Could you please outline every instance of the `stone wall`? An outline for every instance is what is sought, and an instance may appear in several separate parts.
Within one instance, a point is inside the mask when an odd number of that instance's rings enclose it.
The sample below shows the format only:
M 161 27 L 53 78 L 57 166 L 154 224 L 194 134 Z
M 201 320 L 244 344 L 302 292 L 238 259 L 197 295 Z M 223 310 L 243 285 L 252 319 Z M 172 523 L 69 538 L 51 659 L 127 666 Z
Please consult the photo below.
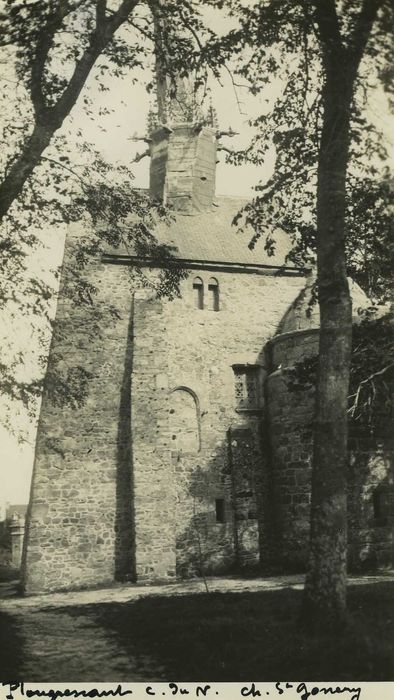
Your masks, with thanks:
M 259 537 L 264 516 L 261 499 L 256 502 L 256 483 L 261 476 L 265 457 L 260 430 L 263 402 L 257 411 L 237 410 L 233 365 L 259 364 L 264 372 L 264 345 L 275 333 L 278 322 L 301 287 L 303 280 L 297 277 L 217 272 L 215 278 L 219 287 L 219 311 L 214 311 L 208 295 L 208 286 L 213 273 L 197 268 L 182 285 L 182 298 L 167 303 L 144 299 L 142 292 L 136 295 L 134 321 L 134 353 L 132 387 L 133 462 L 134 466 L 136 566 L 138 579 L 168 578 L 196 573 L 222 573 L 238 566 L 255 564 L 258 557 Z M 183 400 L 189 416 L 195 410 L 194 428 L 188 435 L 180 436 L 181 425 L 174 423 L 177 407 L 176 394 L 187 393 L 195 407 Z M 204 284 L 206 307 L 200 310 L 193 285 L 196 277 Z M 243 435 L 249 443 L 249 456 L 239 450 Z M 233 430 L 246 431 L 234 438 Z
M 387 433 L 378 437 L 371 437 L 366 430 L 360 430 L 353 427 L 349 441 L 350 452 L 348 481 L 349 541 L 349 567 L 355 571 L 367 571 L 379 568 L 392 567 L 394 559 L 394 445 L 392 436 Z
M 171 204 L 174 209 L 186 213 L 193 213 L 211 208 L 215 195 L 216 152 L 217 144 L 215 130 L 209 127 L 190 124 L 176 125 L 171 129 L 162 126 L 151 134 L 150 191 L 157 198 Z
M 311 484 L 312 438 L 312 424 L 314 412 L 314 390 L 291 390 L 286 370 L 303 359 L 315 356 L 318 350 L 318 328 L 308 328 L 280 334 L 270 343 L 272 372 L 267 379 L 267 408 L 268 420 L 267 435 L 270 442 L 272 459 L 271 474 L 272 493 L 274 505 L 272 562 L 286 570 L 295 569 L 305 570 L 308 553 Z M 348 550 L 349 566 L 351 570 L 365 570 L 392 565 L 394 559 L 393 540 L 394 510 L 394 446 L 389 426 L 385 425 L 380 435 L 370 436 L 367 425 L 359 427 L 350 423 L 349 428 L 348 509 Z
M 279 325 L 304 285 L 304 278 L 267 271 L 251 272 L 193 269 L 181 285 L 181 297 L 171 301 L 156 298 L 149 289 L 138 284 L 130 267 L 91 260 L 83 275 L 98 290 L 93 303 L 73 304 L 64 293 L 72 278 L 71 259 L 74 238 L 82 233 L 76 226 L 69 235 L 38 432 L 23 564 L 24 589 L 27 593 L 96 585 L 124 579 L 151 581 L 253 568 L 260 562 L 265 571 L 276 561 L 285 570 L 304 567 L 308 547 L 313 393 L 289 392 L 284 369 L 300 359 L 317 354 L 317 328 L 301 329 L 298 316 L 291 311 L 295 330 L 277 333 Z M 378 564 L 388 561 L 392 547 L 389 508 L 392 498 L 391 452 L 366 443 L 358 437 L 352 448 L 355 455 L 349 499 L 351 558 L 359 567 L 375 557 Z M 373 495 L 383 485 L 385 496 Z
M 102 584 L 118 579 L 155 580 L 229 570 L 239 561 L 249 565 L 256 560 L 259 532 L 258 521 L 263 519 L 262 504 L 241 493 L 251 491 L 251 487 L 240 488 L 241 496 L 234 495 L 229 457 L 231 445 L 228 432 L 236 427 L 252 431 L 255 454 L 260 465 L 264 463 L 259 429 L 260 417 L 236 411 L 233 363 L 263 363 L 262 347 L 275 334 L 278 322 L 302 285 L 302 278 L 282 276 L 218 272 L 220 310 L 196 308 L 193 280 L 197 274 L 207 287 L 212 274 L 202 269 L 193 272 L 182 284 L 182 297 L 173 301 L 159 301 L 130 281 L 130 268 L 92 261 L 84 273 L 98 291 L 93 305 L 74 306 L 64 295 L 74 236 L 81 235 L 77 227 L 68 236 L 63 275 L 39 425 L 24 557 L 24 589 L 29 593 Z M 195 410 L 195 435 L 181 436 L 182 427 L 171 424 L 171 409 L 176 409 L 176 397 L 186 390 L 192 401 L 186 411 Z M 251 499 L 246 511 L 251 517 L 235 528 L 232 498 Z M 87 395 L 79 402 L 71 395 L 79 381 Z M 57 372 L 62 376 L 64 393 L 54 390 L 53 375 Z M 241 554 L 238 558 L 235 542 L 242 541 Z
M 318 332 L 316 328 L 282 333 L 274 338 L 270 345 L 271 371 L 267 379 L 267 435 L 271 448 L 271 483 L 274 506 L 272 559 L 275 564 L 288 568 L 301 569 L 305 566 L 308 544 L 311 477 L 312 429 L 314 402 L 312 391 L 290 391 L 288 385 L 287 369 L 307 357 L 312 357 L 316 354 L 318 345 Z
M 56 325 L 51 347 L 39 422 L 24 554 L 24 588 L 28 592 L 86 586 L 112 581 L 116 577 L 131 574 L 131 513 L 130 414 L 131 335 L 130 320 L 132 297 L 127 270 L 105 266 L 93 260 L 83 274 L 98 289 L 94 305 L 86 304 L 76 306 L 66 298 L 64 291 L 70 280 L 68 272 L 74 237 L 82 233 L 77 226 L 69 232 L 56 317 Z M 78 403 L 79 388 L 83 390 L 86 383 L 87 395 Z M 62 381 L 53 382 L 56 372 Z M 111 313 L 111 304 L 116 306 L 116 314 Z

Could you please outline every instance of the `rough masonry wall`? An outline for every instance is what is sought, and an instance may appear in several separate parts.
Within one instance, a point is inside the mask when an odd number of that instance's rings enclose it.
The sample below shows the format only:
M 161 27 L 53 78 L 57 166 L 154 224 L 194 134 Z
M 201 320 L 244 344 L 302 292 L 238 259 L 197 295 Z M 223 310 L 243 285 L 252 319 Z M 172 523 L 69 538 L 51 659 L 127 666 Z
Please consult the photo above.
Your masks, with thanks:
M 261 415 L 236 412 L 232 363 L 262 363 L 262 349 L 301 286 L 303 279 L 218 272 L 220 310 L 215 312 L 209 299 L 211 274 L 203 270 L 194 272 L 183 284 L 181 299 L 160 302 L 148 292 L 130 284 L 129 268 L 93 260 L 83 274 L 97 290 L 93 305 L 74 306 L 63 294 L 69 280 L 67 272 L 75 239 L 82 232 L 76 227 L 69 232 L 56 319 L 40 418 L 23 564 L 25 591 L 29 593 L 94 585 L 124 578 L 152 580 L 227 570 L 235 564 L 250 564 L 258 559 L 258 539 L 262 531 L 262 504 L 256 500 L 256 483 L 261 477 L 262 454 L 259 428 Z M 195 415 L 193 434 L 182 437 L 182 426 L 170 422 L 186 389 L 188 397 L 187 416 Z M 230 439 L 233 429 L 243 429 L 253 473 L 247 474 L 239 463 L 243 439 Z M 206 288 L 206 307 L 202 311 L 195 306 L 194 276 L 199 274 Z M 80 402 L 71 396 L 80 383 L 86 394 Z M 57 372 L 61 375 L 60 385 L 52 380 Z
M 64 270 L 56 315 L 56 328 L 50 354 L 39 424 L 24 556 L 24 586 L 27 593 L 92 585 L 107 582 L 131 573 L 132 554 L 131 549 L 132 492 L 130 458 L 130 436 L 131 314 L 132 298 L 127 270 L 92 262 L 83 275 L 99 289 L 92 305 L 74 306 L 63 294 L 68 279 Z M 80 406 L 71 400 L 71 393 L 82 382 L 86 376 L 87 397 Z M 74 240 L 82 232 L 76 227 L 69 232 L 65 256 L 65 267 L 69 261 Z M 63 382 L 54 384 L 53 377 L 58 372 Z M 117 315 L 110 314 L 111 303 L 117 308 Z
M 263 500 L 269 496 L 264 490 L 256 504 L 256 483 L 261 477 L 265 456 L 260 433 L 261 413 L 236 411 L 233 364 L 264 364 L 264 345 L 275 333 L 280 320 L 303 285 L 303 279 L 298 277 L 215 272 L 215 278 L 219 286 L 219 311 L 213 311 L 208 288 L 212 273 L 202 269 L 193 271 L 182 285 L 182 297 L 173 301 L 152 301 L 136 294 L 134 314 L 134 353 L 132 387 L 133 464 L 135 503 L 135 543 L 137 578 L 150 580 L 197 574 L 230 571 L 234 565 L 255 563 L 258 556 L 259 538 L 264 530 Z M 194 439 L 181 440 L 171 417 L 178 406 L 174 394 L 183 391 L 194 397 L 199 436 L 198 447 Z M 236 429 L 242 431 L 254 459 L 247 459 L 239 453 L 240 438 L 230 434 Z M 197 308 L 193 282 L 198 277 L 204 284 L 204 309 Z M 233 469 L 240 471 L 234 478 Z
M 184 213 L 193 213 L 210 209 L 214 200 L 215 192 L 216 153 L 217 143 L 215 129 L 185 124 L 176 126 L 172 130 L 162 126 L 151 134 L 150 192 L 156 197 L 170 203 L 173 208 Z
M 365 571 L 393 566 L 394 558 L 394 444 L 391 427 L 379 436 L 370 436 L 367 428 L 362 429 L 352 426 L 349 442 L 350 453 L 348 479 L 348 520 L 349 542 L 349 567 L 355 571 Z
M 272 457 L 271 476 L 272 492 L 276 516 L 273 520 L 273 561 L 285 570 L 306 568 L 308 553 L 311 482 L 312 434 L 314 407 L 314 389 L 293 391 L 289 388 L 286 370 L 297 362 L 316 355 L 318 351 L 318 329 L 310 329 L 279 334 L 271 344 L 271 359 L 273 371 L 267 379 L 267 403 L 268 429 Z M 383 426 L 380 436 L 371 436 L 367 426 L 359 426 L 349 423 L 348 511 L 348 563 L 351 570 L 365 570 L 391 565 L 394 559 L 393 538 L 394 512 L 394 447 L 389 425 Z
M 287 382 L 286 369 L 305 358 L 315 356 L 318 348 L 318 331 L 314 329 L 305 331 L 287 332 L 276 337 L 271 344 L 271 366 L 273 371 L 267 379 L 267 431 L 269 436 L 271 456 L 271 477 L 272 497 L 275 504 L 275 514 L 273 520 L 272 562 L 288 569 L 304 569 L 307 558 L 309 534 L 310 495 L 311 487 L 312 426 L 314 407 L 314 391 L 290 391 Z

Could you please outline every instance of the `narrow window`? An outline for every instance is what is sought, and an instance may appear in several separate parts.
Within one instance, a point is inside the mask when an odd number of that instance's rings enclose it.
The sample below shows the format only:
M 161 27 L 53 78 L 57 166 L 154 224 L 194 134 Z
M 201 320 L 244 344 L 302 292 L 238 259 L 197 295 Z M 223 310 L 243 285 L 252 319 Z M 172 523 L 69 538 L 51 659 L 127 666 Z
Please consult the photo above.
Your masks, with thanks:
M 246 399 L 248 404 L 252 407 L 256 407 L 258 402 L 257 399 L 257 376 L 256 371 L 249 371 L 245 373 L 246 388 L 245 386 L 246 392 Z
M 200 277 L 196 277 L 193 282 L 194 300 L 194 304 L 195 308 L 202 310 L 204 307 L 204 295 L 203 282 Z
M 372 501 L 373 515 L 375 524 L 379 526 L 383 526 L 387 525 L 388 519 L 387 520 L 388 511 L 387 504 L 387 500 L 385 488 L 380 485 L 376 488 L 372 494 Z
M 234 365 L 233 368 L 234 372 L 236 408 L 239 409 L 258 409 L 260 405 L 259 378 L 259 366 L 239 365 Z
M 245 390 L 244 389 L 244 373 L 237 369 L 235 372 L 235 395 L 237 407 L 241 405 L 244 399 Z
M 220 523 L 224 523 L 225 521 L 225 505 L 224 500 L 223 498 L 219 498 L 215 500 L 216 516 L 216 522 Z
M 372 496 L 373 510 L 374 518 L 379 520 L 382 516 L 382 495 L 381 491 L 375 490 Z
M 209 308 L 215 311 L 219 311 L 219 286 L 218 281 L 214 278 L 210 278 L 208 283 L 209 301 Z

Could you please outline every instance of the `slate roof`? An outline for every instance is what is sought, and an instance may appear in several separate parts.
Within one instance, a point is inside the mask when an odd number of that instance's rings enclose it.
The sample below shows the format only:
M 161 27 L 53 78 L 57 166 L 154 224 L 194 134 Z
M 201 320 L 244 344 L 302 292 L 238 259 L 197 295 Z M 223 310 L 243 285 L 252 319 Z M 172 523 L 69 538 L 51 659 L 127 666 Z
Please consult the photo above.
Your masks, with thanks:
M 290 237 L 281 230 L 275 231 L 276 247 L 275 255 L 270 256 L 264 248 L 263 236 L 251 251 L 247 246 L 253 235 L 253 229 L 240 233 L 232 223 L 234 217 L 237 213 L 248 200 L 235 197 L 220 196 L 215 198 L 215 203 L 210 211 L 190 214 L 176 214 L 176 220 L 169 225 L 161 221 L 154 230 L 154 234 L 159 241 L 173 247 L 173 254 L 180 260 L 261 265 L 295 267 L 290 263 L 284 260 L 291 247 Z M 127 255 L 126 250 L 118 249 L 107 250 L 107 254 Z

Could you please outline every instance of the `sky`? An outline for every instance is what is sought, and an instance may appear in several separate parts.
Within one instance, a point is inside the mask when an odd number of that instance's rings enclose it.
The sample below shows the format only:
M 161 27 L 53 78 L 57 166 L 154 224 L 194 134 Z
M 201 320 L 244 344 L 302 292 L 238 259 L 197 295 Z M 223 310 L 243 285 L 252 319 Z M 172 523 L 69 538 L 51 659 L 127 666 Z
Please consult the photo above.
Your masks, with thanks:
M 93 143 L 109 161 L 130 165 L 137 152 L 145 150 L 146 144 L 134 140 L 135 135 L 145 135 L 147 115 L 151 99 L 143 85 L 145 76 L 141 74 L 135 82 L 123 78 L 111 80 L 109 92 L 99 92 L 92 81 L 89 87 L 97 108 L 110 108 L 111 114 L 92 121 L 84 112 L 80 99 L 64 127 L 72 141 L 78 129 L 82 130 L 85 138 Z M 29 421 L 25 413 L 15 406 L 12 414 L 13 432 L 0 425 L 0 509 L 2 503 L 24 503 L 28 501 L 33 460 L 36 428 L 34 421 Z M 247 120 L 265 111 L 280 88 L 278 84 L 269 86 L 266 93 L 260 97 L 251 97 L 246 90 L 238 89 L 236 96 L 229 74 L 223 70 L 221 84 L 212 80 L 210 85 L 213 104 L 217 112 L 220 129 L 232 128 L 239 135 L 227 142 L 230 147 L 239 148 L 247 145 L 252 134 Z M 267 180 L 274 168 L 274 152 L 270 151 L 264 166 L 257 167 L 246 165 L 237 167 L 226 164 L 224 155 L 219 153 L 220 162 L 217 167 L 217 194 L 251 197 L 253 193 L 253 187 L 261 180 Z M 32 254 L 29 262 L 30 270 L 35 273 L 61 264 L 66 227 L 61 227 L 55 231 L 39 231 L 44 247 Z M 2 332 L 12 338 L 15 353 L 20 349 L 27 350 L 26 375 L 33 375 L 37 369 L 38 346 L 32 335 L 30 318 L 22 318 L 16 323 L 3 318 Z M 394 153 L 390 120 L 383 95 L 378 92 L 371 101 L 371 112 L 374 119 L 387 134 L 389 146 Z M 149 158 L 145 158 L 133 167 L 136 187 L 148 187 Z M 75 162 L 81 162 L 81 155 L 74 151 Z M 5 406 L 0 396 L 0 418 Z

